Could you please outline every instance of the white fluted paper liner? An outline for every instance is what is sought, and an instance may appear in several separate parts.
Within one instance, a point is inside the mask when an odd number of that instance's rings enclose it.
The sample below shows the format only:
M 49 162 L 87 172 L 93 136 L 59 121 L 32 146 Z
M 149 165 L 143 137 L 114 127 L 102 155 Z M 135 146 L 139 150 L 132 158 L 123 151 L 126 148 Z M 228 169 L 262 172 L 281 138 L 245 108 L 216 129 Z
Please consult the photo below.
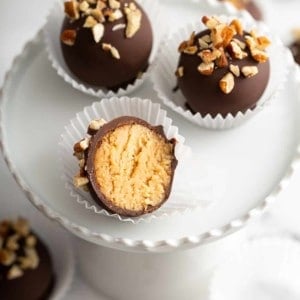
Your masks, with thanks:
M 43 29 L 44 39 L 49 60 L 51 61 L 52 66 L 60 77 L 74 88 L 89 95 L 101 98 L 106 97 L 120 96 L 128 94 L 132 92 L 140 86 L 149 76 L 152 71 L 152 63 L 157 52 L 160 40 L 164 32 L 164 28 L 161 28 L 161 11 L 159 5 L 159 1 L 147 0 L 139 0 L 137 1 L 142 7 L 149 17 L 152 26 L 153 36 L 153 44 L 151 54 L 149 60 L 149 67 L 144 73 L 131 84 L 130 84 L 125 88 L 120 88 L 116 91 L 112 91 L 105 88 L 99 88 L 88 84 L 81 81 L 70 72 L 64 60 L 60 43 L 60 33 L 62 24 L 65 16 L 63 4 L 65 0 L 56 0 L 47 18 L 47 21 Z
M 67 188 L 78 203 L 97 214 L 113 217 L 123 221 L 128 221 L 134 223 L 138 223 L 144 221 L 150 221 L 157 218 L 179 215 L 194 211 L 197 209 L 207 209 L 213 203 L 222 196 L 222 188 L 217 190 L 214 184 L 214 179 L 218 172 L 214 167 L 206 163 L 204 158 L 197 157 L 191 153 L 190 148 L 184 145 L 184 138 L 178 132 L 178 128 L 172 124 L 172 120 L 166 116 L 166 111 L 160 108 L 160 104 L 156 104 L 146 99 L 123 97 L 119 98 L 114 97 L 109 99 L 104 99 L 100 102 L 96 102 L 91 106 L 87 107 L 81 112 L 76 115 L 65 128 L 60 140 L 59 145 L 60 162 L 63 169 L 63 179 Z M 175 155 L 178 161 L 178 165 L 176 169 L 171 192 L 169 199 L 157 210 L 152 213 L 135 218 L 123 217 L 115 213 L 111 213 L 97 205 L 89 193 L 74 187 L 73 180 L 74 175 L 78 173 L 79 168 L 77 159 L 73 155 L 73 145 L 85 136 L 88 125 L 91 120 L 102 118 L 109 121 L 117 117 L 126 115 L 138 117 L 148 122 L 153 125 L 162 125 L 165 133 L 168 139 L 176 138 L 177 142 L 175 150 Z M 201 170 L 196 169 L 200 162 L 202 166 Z
M 258 34 L 268 36 L 272 42 L 271 46 L 267 50 L 270 61 L 270 75 L 269 82 L 265 91 L 254 109 L 248 109 L 245 113 L 239 112 L 234 116 L 231 113 L 224 117 L 220 114 L 214 117 L 209 114 L 203 117 L 200 113 L 194 114 L 185 107 L 186 100 L 180 90 L 172 92 L 177 83 L 175 73 L 179 59 L 178 46 L 183 40 L 187 40 L 193 31 L 198 32 L 205 30 L 205 26 L 199 21 L 194 24 L 189 24 L 174 33 L 163 41 L 161 45 L 151 78 L 154 84 L 154 87 L 163 103 L 188 120 L 202 127 L 214 129 L 228 129 L 239 125 L 260 111 L 276 97 L 284 87 L 289 69 L 293 65 L 293 60 L 289 50 L 283 45 L 279 38 L 273 35 L 263 23 L 254 21 L 249 14 L 243 14 L 240 18 L 244 26 L 245 30 L 257 29 Z M 217 16 L 226 22 L 236 17 Z M 229 7 L 228 5 L 223 7 Z
M 212 279 L 210 287 L 210 299 L 213 300 L 251 300 L 270 299 L 274 300 L 279 299 L 300 299 L 300 245 L 298 241 L 284 237 L 265 237 L 245 243 L 236 253 L 231 253 L 229 258 L 223 263 L 218 266 Z

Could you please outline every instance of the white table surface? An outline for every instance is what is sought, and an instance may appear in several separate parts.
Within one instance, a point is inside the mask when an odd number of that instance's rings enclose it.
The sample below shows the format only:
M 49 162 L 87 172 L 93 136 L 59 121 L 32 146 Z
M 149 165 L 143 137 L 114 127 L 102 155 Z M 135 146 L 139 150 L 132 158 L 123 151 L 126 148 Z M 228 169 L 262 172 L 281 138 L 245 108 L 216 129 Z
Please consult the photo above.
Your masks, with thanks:
M 1 40 L 0 51 L 0 87 L 3 83 L 5 73 L 9 68 L 15 55 L 21 51 L 22 47 L 26 41 L 33 37 L 43 24 L 48 10 L 54 0 L 41 0 L 22 1 L 0 0 L 0 36 Z M 269 211 L 277 224 L 296 233 L 300 234 L 300 220 L 299 216 L 300 204 L 299 198 L 300 190 L 300 168 L 294 176 L 290 184 L 286 190 L 282 192 L 279 198 Z M 289 34 L 289 29 L 295 26 L 300 26 L 300 18 L 297 24 L 297 10 L 292 8 L 300 1 L 296 0 L 276 0 L 264 0 L 265 5 L 270 7 L 268 16 L 269 24 L 273 29 L 277 30 L 283 39 L 286 40 Z M 11 176 L 1 156 L 0 159 L 0 199 L 9 197 L 17 208 L 16 213 L 29 209 L 35 210 L 27 200 Z M 77 270 L 71 289 L 64 299 L 91 299 L 102 299 L 97 295 L 85 284 Z M 289 17 L 284 17 L 284 10 Z M 0 201 L 0 210 L 1 208 L 1 199 Z

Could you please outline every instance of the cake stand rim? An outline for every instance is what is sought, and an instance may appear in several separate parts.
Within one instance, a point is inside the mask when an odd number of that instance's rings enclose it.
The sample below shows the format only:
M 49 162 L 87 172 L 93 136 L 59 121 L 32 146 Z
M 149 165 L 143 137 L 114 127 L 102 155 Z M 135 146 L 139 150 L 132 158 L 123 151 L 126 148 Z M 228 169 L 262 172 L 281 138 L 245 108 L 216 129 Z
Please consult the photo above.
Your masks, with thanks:
M 29 40 L 19 54 L 15 56 L 11 67 L 6 73 L 3 85 L 0 91 L 0 148 L 9 170 L 15 180 L 31 203 L 40 211 L 49 218 L 55 221 L 79 237 L 99 245 L 134 252 L 169 252 L 181 249 L 191 248 L 220 239 L 242 228 L 251 220 L 256 217 L 261 215 L 264 211 L 275 199 L 280 193 L 289 183 L 300 161 L 300 142 L 295 150 L 295 154 L 284 176 L 280 181 L 277 187 L 256 207 L 252 209 L 242 216 L 218 228 L 213 229 L 199 235 L 185 236 L 178 238 L 158 240 L 153 241 L 149 240 L 138 240 L 127 238 L 114 237 L 107 234 L 94 232 L 83 226 L 77 224 L 67 219 L 53 209 L 44 204 L 40 197 L 31 190 L 17 170 L 7 150 L 5 142 L 3 142 L 3 101 L 4 103 L 3 91 L 4 87 L 8 84 L 15 67 L 19 62 L 34 45 L 41 42 L 41 29 L 33 39 Z M 300 85 L 299 67 L 295 64 L 291 67 L 295 73 L 296 80 Z

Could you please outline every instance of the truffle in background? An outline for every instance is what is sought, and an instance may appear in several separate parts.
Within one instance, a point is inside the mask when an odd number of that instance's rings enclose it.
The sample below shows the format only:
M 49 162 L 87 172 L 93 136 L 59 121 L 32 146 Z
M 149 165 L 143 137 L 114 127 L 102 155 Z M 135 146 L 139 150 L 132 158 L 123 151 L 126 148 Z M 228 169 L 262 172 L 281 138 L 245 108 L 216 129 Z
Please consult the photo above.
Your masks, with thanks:
M 54 284 L 54 276 L 52 262 L 48 249 L 44 244 L 31 230 L 28 222 L 24 219 L 19 218 L 18 220 L 14 221 L 7 220 L 0 222 L 0 298 L 4 300 L 18 300 L 22 299 L 31 300 L 45 300 L 49 298 Z
M 263 20 L 263 15 L 261 11 L 255 2 L 256 1 L 250 0 L 218 0 L 221 1 L 226 1 L 232 4 L 238 9 L 244 9 L 248 11 L 253 17 L 254 18 L 259 21 L 262 20 Z
M 125 88 L 128 84 L 132 83 L 147 69 L 152 48 L 153 38 L 151 24 L 146 14 L 143 10 L 135 1 L 115 0 L 73 0 L 65 2 L 65 10 L 66 16 L 61 29 L 61 46 L 64 59 L 71 72 L 80 80 L 95 87 L 105 88 L 113 90 L 120 88 Z

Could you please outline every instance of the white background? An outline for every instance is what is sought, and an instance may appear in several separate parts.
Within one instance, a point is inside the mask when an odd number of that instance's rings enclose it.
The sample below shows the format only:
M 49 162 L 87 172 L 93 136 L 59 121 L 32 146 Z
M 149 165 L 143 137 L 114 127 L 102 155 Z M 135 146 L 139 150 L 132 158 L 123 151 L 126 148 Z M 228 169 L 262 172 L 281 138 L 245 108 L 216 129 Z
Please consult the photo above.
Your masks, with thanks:
M 0 86 L 2 86 L 5 74 L 9 68 L 15 55 L 21 51 L 22 47 L 26 41 L 35 36 L 45 21 L 45 17 L 53 1 L 54 0 L 32 0 L 22 1 L 0 0 L 0 36 L 1 40 L 0 49 Z M 300 206 L 300 170 L 298 170 L 287 189 L 281 193 L 279 198 L 270 210 L 273 220 L 285 228 L 300 234 L 300 220 L 299 216 Z M 290 29 L 296 26 L 300 27 L 300 23 L 297 19 L 300 9 L 300 1 L 294 0 L 278 1 L 264 0 L 264 8 L 268 7 L 267 14 L 267 20 L 272 29 L 278 32 L 285 42 L 288 40 L 290 35 Z M 0 154 L 0 211 L 1 209 L 1 199 L 9 199 L 16 209 L 16 215 L 27 210 L 35 210 L 29 203 L 11 176 Z M 98 299 L 87 286 L 82 281 L 78 273 L 66 299 Z M 40 213 L 36 212 L 37 216 Z

